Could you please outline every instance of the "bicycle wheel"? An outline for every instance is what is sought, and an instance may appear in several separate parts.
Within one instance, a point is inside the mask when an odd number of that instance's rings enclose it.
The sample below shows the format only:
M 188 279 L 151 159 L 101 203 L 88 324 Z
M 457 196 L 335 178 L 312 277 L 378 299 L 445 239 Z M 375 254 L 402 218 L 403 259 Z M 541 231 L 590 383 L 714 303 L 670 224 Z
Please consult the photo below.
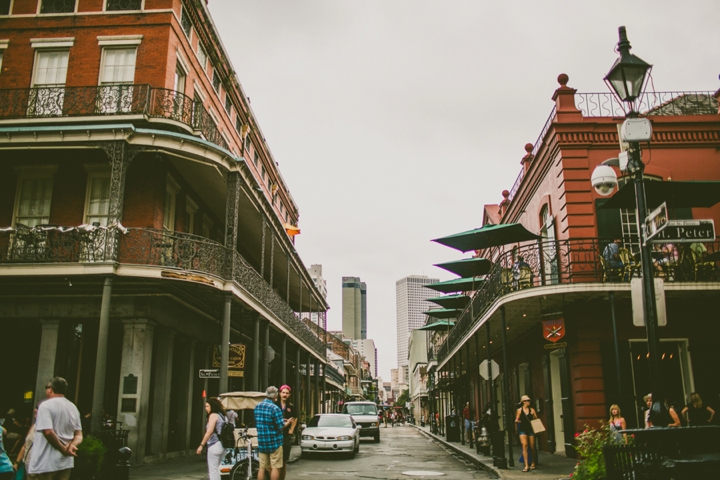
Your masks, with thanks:
M 247 480 L 247 461 L 249 460 L 245 459 L 235 464 L 229 475 L 229 480 Z M 254 480 L 257 479 L 259 468 L 259 462 L 253 459 L 252 462 L 252 474 L 251 478 Z

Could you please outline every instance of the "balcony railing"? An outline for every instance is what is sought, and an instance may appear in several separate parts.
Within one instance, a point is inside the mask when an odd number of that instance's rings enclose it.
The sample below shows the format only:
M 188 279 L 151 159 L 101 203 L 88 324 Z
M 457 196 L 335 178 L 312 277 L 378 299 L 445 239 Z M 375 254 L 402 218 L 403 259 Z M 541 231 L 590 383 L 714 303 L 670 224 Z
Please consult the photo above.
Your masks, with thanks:
M 648 92 L 643 95 L 637 108 L 641 115 L 654 116 L 702 115 L 718 114 L 718 102 L 714 97 L 714 92 Z M 625 107 L 612 93 L 575 93 L 575 106 L 582 111 L 583 117 L 622 117 L 626 115 Z
M 227 143 L 220 133 L 215 122 L 202 104 L 177 91 L 145 85 L 123 85 L 114 85 L 73 87 L 63 86 L 22 89 L 0 89 L 0 120 L 22 118 L 63 118 L 95 116 L 142 115 L 148 118 L 166 118 L 189 126 L 207 140 L 227 150 Z
M 607 265 L 602 256 L 603 249 L 612 240 L 595 238 L 539 242 L 521 247 L 514 251 L 501 251 L 481 286 L 474 294 L 471 302 L 461 314 L 445 341 L 440 347 L 437 354 L 438 361 L 442 362 L 476 323 L 485 315 L 500 297 L 515 291 L 559 284 L 629 282 L 632 277 L 641 276 L 639 257 L 629 252 L 634 248 L 621 248 L 622 267 L 612 268 Z M 658 246 L 652 251 L 655 277 L 664 278 L 666 282 L 720 282 L 720 270 L 717 265 L 720 260 L 720 241 L 700 244 L 685 244 Z M 525 265 L 516 261 L 522 255 Z
M 85 263 L 110 262 L 133 265 L 141 265 L 208 274 L 222 279 L 234 281 L 252 295 L 277 317 L 295 334 L 316 352 L 324 357 L 326 349 L 325 345 L 297 316 L 289 306 L 246 261 L 239 253 L 207 238 L 184 233 L 153 229 L 110 227 L 95 226 L 63 227 L 45 225 L 32 228 L 24 226 L 0 230 L 0 264 Z

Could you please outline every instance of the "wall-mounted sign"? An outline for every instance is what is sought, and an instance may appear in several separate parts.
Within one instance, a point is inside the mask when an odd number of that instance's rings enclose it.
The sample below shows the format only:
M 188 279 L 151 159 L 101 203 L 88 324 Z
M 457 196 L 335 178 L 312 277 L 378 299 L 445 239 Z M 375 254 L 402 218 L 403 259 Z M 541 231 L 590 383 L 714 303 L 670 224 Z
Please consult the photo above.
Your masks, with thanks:
M 545 343 L 544 348 L 549 350 L 554 349 L 564 348 L 567 347 L 567 342 L 559 342 L 557 343 L 552 343 L 546 344 Z
M 246 350 L 246 346 L 243 344 L 229 344 L 228 371 L 228 377 L 243 377 L 243 371 L 245 366 Z M 213 357 L 212 366 L 218 369 L 221 365 L 221 353 L 219 345 L 215 345 L 213 349 Z M 219 378 L 219 372 L 217 377 L 212 378 Z
M 714 220 L 711 219 L 707 220 L 671 220 L 667 221 L 666 226 L 652 238 L 651 243 L 681 243 L 712 242 L 715 238 Z
M 208 378 L 220 378 L 220 373 L 219 369 L 200 369 L 199 372 L 199 378 L 203 379 Z
M 648 215 L 645 221 L 646 237 L 648 241 L 660 233 L 668 225 L 668 216 L 666 203 L 664 203 Z
M 546 320 L 542 321 L 542 325 L 543 337 L 547 340 L 556 343 L 565 336 L 565 331 L 564 318 L 559 318 L 551 320 Z

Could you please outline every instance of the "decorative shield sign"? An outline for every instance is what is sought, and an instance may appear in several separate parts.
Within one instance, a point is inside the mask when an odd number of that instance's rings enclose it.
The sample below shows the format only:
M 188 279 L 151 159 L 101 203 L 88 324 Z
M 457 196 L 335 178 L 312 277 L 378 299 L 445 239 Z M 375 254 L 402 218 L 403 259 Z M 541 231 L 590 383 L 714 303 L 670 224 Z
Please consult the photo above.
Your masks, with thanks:
M 562 318 L 551 320 L 547 320 L 542 322 L 543 328 L 543 335 L 545 339 L 550 341 L 554 343 L 557 342 L 565 336 L 565 332 L 564 319 Z

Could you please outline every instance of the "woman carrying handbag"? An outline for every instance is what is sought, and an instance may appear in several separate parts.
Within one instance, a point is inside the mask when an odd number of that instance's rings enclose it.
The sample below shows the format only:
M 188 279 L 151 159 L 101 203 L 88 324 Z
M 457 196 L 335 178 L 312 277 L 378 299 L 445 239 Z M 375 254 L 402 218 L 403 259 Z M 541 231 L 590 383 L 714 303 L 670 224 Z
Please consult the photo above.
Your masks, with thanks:
M 536 412 L 530 405 L 531 398 L 524 394 L 521 399 L 522 405 L 517 411 L 515 421 L 519 437 L 521 442 L 525 467 L 522 471 L 527 472 L 536 468 L 535 463 L 535 458 L 531 458 L 533 463 L 529 464 L 529 455 L 534 451 L 535 441 L 535 434 L 531 422 L 538 418 Z

